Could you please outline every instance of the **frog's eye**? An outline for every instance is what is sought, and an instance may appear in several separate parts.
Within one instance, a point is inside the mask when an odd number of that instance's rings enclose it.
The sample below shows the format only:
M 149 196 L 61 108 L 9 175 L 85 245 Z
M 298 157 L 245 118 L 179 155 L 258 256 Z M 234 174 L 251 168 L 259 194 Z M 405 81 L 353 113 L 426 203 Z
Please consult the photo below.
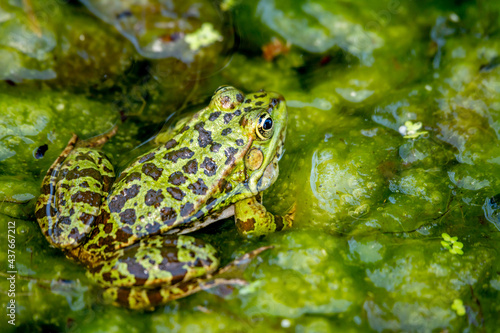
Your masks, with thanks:
M 271 117 L 268 113 L 263 113 L 259 118 L 258 123 L 256 129 L 256 133 L 258 137 L 262 140 L 267 140 L 272 136 L 273 132 L 273 121 Z

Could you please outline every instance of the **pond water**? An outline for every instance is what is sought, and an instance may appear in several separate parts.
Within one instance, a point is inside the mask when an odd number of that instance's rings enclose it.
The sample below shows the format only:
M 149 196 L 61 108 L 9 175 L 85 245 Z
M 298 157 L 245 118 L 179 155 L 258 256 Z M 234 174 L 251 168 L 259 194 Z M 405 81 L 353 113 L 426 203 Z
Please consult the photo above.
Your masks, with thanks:
M 500 1 L 439 1 L 225 0 L 221 1 L 127 0 L 7 0 L 0 3 L 0 222 L 0 304 L 7 311 L 0 321 L 0 331 L 137 332 L 212 332 L 243 331 L 323 332 L 392 331 L 419 332 L 494 331 L 500 323 L 500 266 L 499 251 L 500 133 Z M 75 132 L 84 139 L 99 135 L 118 125 L 118 132 L 103 148 L 119 172 L 135 157 L 152 147 L 153 136 L 172 127 L 176 121 L 207 105 L 219 85 L 232 85 L 247 93 L 261 90 L 281 92 L 287 101 L 289 115 L 287 136 L 278 181 L 264 193 L 264 205 L 275 214 L 283 213 L 295 203 L 297 208 L 293 229 L 250 240 L 238 235 L 232 217 L 195 233 L 215 246 L 224 264 L 260 246 L 275 246 L 255 259 L 243 273 L 247 286 L 213 288 L 145 312 L 114 307 L 102 302 L 101 291 L 86 276 L 85 269 L 48 245 L 35 219 L 34 208 L 44 174 Z M 8 308 L 15 299 L 15 326 L 9 324 Z M 9 257 L 9 244 L 15 243 L 15 257 Z M 13 289 L 10 271 L 17 272 Z

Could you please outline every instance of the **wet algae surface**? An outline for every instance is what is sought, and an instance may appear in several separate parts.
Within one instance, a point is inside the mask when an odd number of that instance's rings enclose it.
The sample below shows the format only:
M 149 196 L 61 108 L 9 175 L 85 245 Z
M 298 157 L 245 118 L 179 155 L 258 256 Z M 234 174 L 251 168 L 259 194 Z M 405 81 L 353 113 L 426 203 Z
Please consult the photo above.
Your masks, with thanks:
M 222 1 L 98 0 L 9 0 L 0 2 L 0 278 L 1 331 L 136 332 L 354 332 L 363 331 L 448 332 L 493 332 L 498 328 L 500 307 L 500 234 L 500 3 L 492 1 L 436 1 L 226 0 Z M 88 280 L 83 267 L 69 260 L 43 238 L 33 212 L 43 175 L 74 133 L 86 139 L 120 126 L 117 135 L 103 148 L 118 170 L 152 146 L 152 137 L 174 125 L 176 120 L 206 105 L 215 88 L 226 83 L 247 92 L 262 89 L 283 93 L 289 109 L 288 132 L 278 180 L 264 195 L 264 205 L 274 213 L 283 213 L 296 201 L 297 211 L 293 229 L 258 238 L 244 240 L 236 231 L 232 218 L 195 233 L 215 246 L 224 264 L 260 246 L 275 246 L 255 259 L 243 273 L 247 286 L 213 288 L 146 312 L 132 311 L 103 304 L 99 289 Z M 16 272 L 15 297 L 10 296 L 10 273 L 13 264 Z M 15 298 L 15 326 L 9 324 L 8 307 Z M 8 252 L 12 240 L 15 234 L 15 262 Z

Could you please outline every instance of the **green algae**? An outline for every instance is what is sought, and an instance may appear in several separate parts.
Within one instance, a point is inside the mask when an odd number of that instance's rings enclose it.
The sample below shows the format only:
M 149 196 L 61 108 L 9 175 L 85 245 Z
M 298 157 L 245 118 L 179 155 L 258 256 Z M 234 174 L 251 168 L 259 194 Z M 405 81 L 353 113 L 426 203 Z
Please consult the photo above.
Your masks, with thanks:
M 126 1 L 111 5 L 109 1 L 51 2 L 30 1 L 36 22 L 20 0 L 0 4 L 0 225 L 5 227 L 0 233 L 0 273 L 7 272 L 7 222 L 16 221 L 17 327 L 8 326 L 6 317 L 0 321 L 1 331 L 101 331 L 204 332 L 249 331 L 318 332 L 397 331 L 420 332 L 443 331 L 493 331 L 498 325 L 500 287 L 498 249 L 500 224 L 498 198 L 500 191 L 500 77 L 499 6 L 495 2 L 411 1 L 346 2 L 319 0 L 275 1 L 271 0 L 226 2 L 220 11 L 215 2 L 188 1 L 173 7 L 161 1 Z M 249 285 L 236 288 L 220 287 L 169 303 L 153 312 L 137 313 L 104 305 L 97 289 L 86 280 L 84 269 L 47 245 L 36 223 L 33 210 L 42 176 L 74 132 L 85 139 L 103 133 L 118 123 L 119 133 L 103 148 L 119 169 L 150 146 L 152 135 L 172 127 L 175 121 L 206 104 L 212 91 L 221 84 L 232 84 L 245 91 L 274 90 L 284 94 L 289 108 L 288 134 L 278 180 L 264 195 L 264 205 L 277 214 L 298 202 L 294 228 L 259 239 L 241 240 L 229 219 L 196 234 L 216 246 L 223 264 L 259 246 L 274 245 L 244 271 Z M 155 40 L 197 35 L 204 23 L 213 26 L 212 43 L 195 40 L 199 48 L 191 49 L 182 38 L 169 55 L 151 56 Z M 275 37 L 291 47 L 268 62 L 262 55 L 262 48 Z M 121 23 L 116 14 L 124 13 L 136 25 L 141 14 L 150 16 L 143 35 Z M 170 13 L 179 12 L 174 30 L 160 30 L 166 19 L 152 9 L 162 6 Z M 0 304 L 6 308 L 8 283 L 2 275 Z M 423 124 L 419 129 L 410 132 L 415 123 Z

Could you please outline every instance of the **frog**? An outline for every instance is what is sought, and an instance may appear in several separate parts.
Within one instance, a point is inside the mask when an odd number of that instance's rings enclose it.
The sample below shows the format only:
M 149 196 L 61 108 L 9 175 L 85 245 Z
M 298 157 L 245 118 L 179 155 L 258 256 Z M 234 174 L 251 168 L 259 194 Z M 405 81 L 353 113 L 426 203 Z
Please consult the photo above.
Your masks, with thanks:
M 137 157 L 118 174 L 101 148 L 115 133 L 116 129 L 92 140 L 82 141 L 74 134 L 66 147 L 48 170 L 42 182 L 41 193 L 36 203 L 35 214 L 43 235 L 52 246 L 62 250 L 67 257 L 84 265 L 89 278 L 102 288 L 103 297 L 106 302 L 136 310 L 153 309 L 168 302 L 218 285 L 243 283 L 241 279 L 232 277 L 231 271 L 241 268 L 267 248 L 260 248 L 244 255 L 222 268 L 213 245 L 195 238 L 189 234 L 220 220 L 234 217 L 236 228 L 242 237 L 258 237 L 291 228 L 295 213 L 294 206 L 281 216 L 268 211 L 262 203 L 262 193 L 275 182 L 279 174 L 278 163 L 284 152 L 288 114 L 284 97 L 280 93 L 262 91 L 246 94 L 231 86 L 221 86 L 214 93 L 208 105 L 192 115 L 179 121 L 174 128 L 157 136 L 151 149 Z

